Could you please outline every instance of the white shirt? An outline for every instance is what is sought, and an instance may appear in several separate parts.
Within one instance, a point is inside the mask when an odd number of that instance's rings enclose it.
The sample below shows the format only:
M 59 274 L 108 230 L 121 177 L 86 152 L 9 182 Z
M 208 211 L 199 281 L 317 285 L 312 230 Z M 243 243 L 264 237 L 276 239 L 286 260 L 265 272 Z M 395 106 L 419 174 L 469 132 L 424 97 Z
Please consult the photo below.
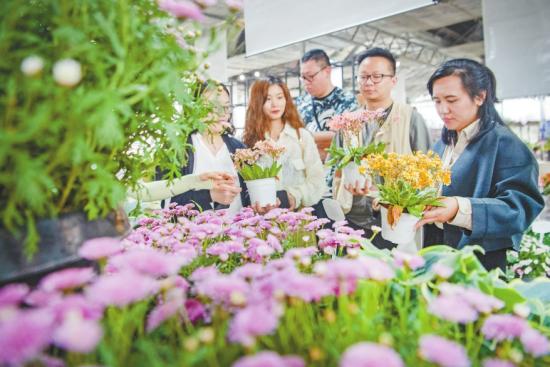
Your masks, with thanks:
M 453 145 L 448 145 L 445 150 L 442 159 L 444 168 L 451 168 L 454 163 L 458 160 L 460 156 L 464 151 L 471 140 L 475 136 L 479 130 L 479 119 L 478 119 L 463 129 L 458 134 L 457 142 Z M 472 229 L 472 209 L 470 200 L 468 198 L 460 197 L 455 197 L 458 203 L 458 210 L 454 219 L 448 222 L 449 224 L 461 227 L 470 230 Z
M 219 151 L 215 154 L 211 151 L 204 141 L 202 135 L 196 133 L 192 135 L 192 141 L 195 152 L 194 153 L 194 163 L 193 174 L 197 175 L 208 172 L 226 172 L 235 177 L 236 185 L 240 186 L 236 170 L 232 161 L 231 156 L 226 144 L 223 144 Z M 229 207 L 229 213 L 237 213 L 242 207 L 241 195 L 237 195 Z
M 279 172 L 278 190 L 284 190 L 291 194 L 296 200 L 296 207 L 303 206 L 311 206 L 317 204 L 328 189 L 326 185 L 324 169 L 313 137 L 310 132 L 301 127 L 299 131 L 301 137 L 298 137 L 298 131 L 286 123 L 275 144 L 286 149 L 278 160 L 282 167 L 280 174 Z M 266 132 L 266 139 L 270 138 L 269 132 Z

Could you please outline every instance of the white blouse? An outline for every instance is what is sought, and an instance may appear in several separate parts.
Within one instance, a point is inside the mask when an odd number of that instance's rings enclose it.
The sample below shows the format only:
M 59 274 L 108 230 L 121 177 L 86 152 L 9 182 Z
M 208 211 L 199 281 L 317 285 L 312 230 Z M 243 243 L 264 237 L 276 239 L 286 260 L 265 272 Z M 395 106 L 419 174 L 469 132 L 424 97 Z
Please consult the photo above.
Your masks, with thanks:
M 192 141 L 194 149 L 194 163 L 193 174 L 200 174 L 208 172 L 226 172 L 235 177 L 236 184 L 240 186 L 236 170 L 232 161 L 230 153 L 226 145 L 224 143 L 219 151 L 215 154 L 210 150 L 199 133 L 192 134 Z M 237 213 L 242 207 L 242 203 L 240 193 L 234 199 L 229 208 L 229 213 Z
M 273 142 L 278 146 L 283 146 L 285 150 L 279 159 L 279 163 L 283 166 L 279 174 L 278 190 L 284 190 L 291 194 L 296 200 L 296 207 L 303 206 L 312 206 L 319 202 L 328 189 L 326 185 L 324 169 L 313 137 L 310 132 L 302 128 L 299 129 L 300 137 L 295 129 L 286 123 L 278 140 Z M 265 137 L 270 138 L 269 131 Z

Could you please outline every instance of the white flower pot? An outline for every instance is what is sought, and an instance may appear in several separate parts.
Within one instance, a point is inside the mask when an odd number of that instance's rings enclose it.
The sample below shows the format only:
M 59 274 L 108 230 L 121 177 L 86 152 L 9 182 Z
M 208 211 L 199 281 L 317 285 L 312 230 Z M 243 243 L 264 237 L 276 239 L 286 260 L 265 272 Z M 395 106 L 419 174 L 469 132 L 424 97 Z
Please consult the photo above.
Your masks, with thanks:
M 386 240 L 390 241 L 398 245 L 397 249 L 404 252 L 415 253 L 417 252 L 417 248 L 415 242 L 416 231 L 414 227 L 419 220 L 419 218 L 415 216 L 406 213 L 402 213 L 393 229 L 388 222 L 387 218 L 388 210 L 383 206 L 381 207 L 382 227 L 382 237 Z
M 359 171 L 359 167 L 355 162 L 350 162 L 342 169 L 343 171 L 344 185 L 350 185 L 355 186 L 356 182 L 358 182 L 360 188 L 364 186 L 366 181 L 366 176 L 362 175 Z
M 264 178 L 266 179 L 261 179 L 246 181 L 247 188 L 250 196 L 250 201 L 253 206 L 257 201 L 261 207 L 268 205 L 276 205 L 276 183 L 275 178 Z

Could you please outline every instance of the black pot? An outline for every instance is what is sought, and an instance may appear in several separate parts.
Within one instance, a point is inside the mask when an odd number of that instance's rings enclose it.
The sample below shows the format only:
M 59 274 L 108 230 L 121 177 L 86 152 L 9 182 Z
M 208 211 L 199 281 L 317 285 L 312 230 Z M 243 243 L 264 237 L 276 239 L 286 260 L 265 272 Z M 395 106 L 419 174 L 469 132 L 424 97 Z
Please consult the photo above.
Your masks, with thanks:
M 88 239 L 99 237 L 119 237 L 125 235 L 130 228 L 127 218 L 123 211 L 110 213 L 106 218 L 89 221 L 84 213 L 71 213 L 62 215 L 58 218 L 41 220 L 37 222 L 37 228 L 40 238 L 37 251 L 29 262 L 23 250 L 24 236 L 17 237 L 4 229 L 0 228 L 0 285 L 13 282 L 24 282 L 33 284 L 46 273 L 62 268 L 87 263 L 78 256 L 78 249 Z

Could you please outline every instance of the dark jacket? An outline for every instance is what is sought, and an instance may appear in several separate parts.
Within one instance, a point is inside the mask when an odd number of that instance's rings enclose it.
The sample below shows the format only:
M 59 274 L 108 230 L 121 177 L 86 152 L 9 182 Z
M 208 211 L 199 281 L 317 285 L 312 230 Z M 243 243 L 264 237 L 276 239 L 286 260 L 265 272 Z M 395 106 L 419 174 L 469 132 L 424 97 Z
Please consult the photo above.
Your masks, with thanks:
M 505 126 L 496 124 L 474 137 L 452 167 L 451 185 L 443 187 L 442 195 L 447 196 L 459 196 L 469 198 L 472 205 L 472 231 L 444 223 L 443 238 L 444 243 L 459 249 L 469 245 L 480 245 L 487 252 L 514 248 L 518 251 L 523 234 L 541 211 L 544 205 L 543 199 L 538 189 L 538 165 L 534 156 L 523 142 Z M 440 140 L 433 149 L 442 157 L 445 148 L 445 144 Z
M 228 206 L 213 202 L 210 194 L 210 190 L 204 189 L 200 190 L 191 190 L 175 196 L 171 198 L 171 203 L 176 203 L 179 205 L 185 205 L 191 203 L 198 205 L 202 210 L 228 208 Z M 181 176 L 192 174 L 194 169 L 195 159 L 191 133 L 186 141 L 189 147 L 187 151 L 187 164 L 181 168 Z M 246 148 L 245 145 L 235 138 L 225 133 L 222 138 L 230 153 L 234 154 L 236 150 Z M 244 181 L 240 175 L 238 177 L 242 191 L 240 192 L 243 207 L 250 205 L 248 193 Z M 165 202 L 162 200 L 161 206 L 165 207 Z M 162 178 L 161 177 L 157 172 L 157 180 Z

